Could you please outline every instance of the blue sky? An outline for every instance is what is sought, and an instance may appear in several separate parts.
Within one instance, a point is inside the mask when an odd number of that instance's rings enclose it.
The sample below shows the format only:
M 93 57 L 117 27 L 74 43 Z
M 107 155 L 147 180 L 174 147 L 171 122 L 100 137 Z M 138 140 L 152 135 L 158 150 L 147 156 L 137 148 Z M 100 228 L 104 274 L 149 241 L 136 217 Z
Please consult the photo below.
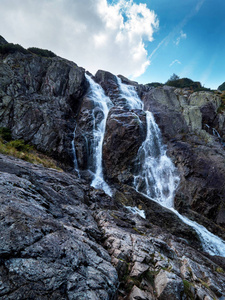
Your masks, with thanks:
M 60 56 L 73 61 L 94 74 L 99 69 L 107 70 L 115 74 L 121 74 L 142 83 L 157 82 L 165 83 L 174 72 L 180 77 L 187 77 L 200 82 L 206 87 L 216 88 L 225 81 L 225 61 L 224 57 L 225 51 L 225 0 L 219 0 L 120 0 L 0 0 L 0 10 L 1 28 L 0 33 L 7 41 L 20 44 L 26 48 L 31 47 L 38 47 L 51 50 Z
M 189 0 L 180 1 L 174 0 L 152 0 L 150 1 L 144 1 L 150 9 L 154 10 L 158 17 L 159 21 L 159 28 L 153 35 L 154 41 L 147 44 L 147 48 L 149 55 L 162 43 L 161 45 L 151 57 L 151 63 L 144 74 L 137 79 L 142 82 L 155 81 L 164 82 L 174 73 L 181 77 L 187 77 L 200 82 L 207 87 L 216 88 L 225 81 L 225 0 L 207 0 L 203 1 Z

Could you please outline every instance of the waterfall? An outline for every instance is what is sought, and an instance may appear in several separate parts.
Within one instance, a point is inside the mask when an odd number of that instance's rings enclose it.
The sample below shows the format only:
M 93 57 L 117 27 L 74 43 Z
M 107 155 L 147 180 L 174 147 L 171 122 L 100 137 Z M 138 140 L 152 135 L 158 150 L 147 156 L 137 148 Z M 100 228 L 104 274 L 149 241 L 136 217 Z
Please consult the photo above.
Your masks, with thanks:
M 76 153 L 74 139 L 75 139 L 76 127 L 76 125 L 73 133 L 72 145 L 73 159 L 74 169 L 77 173 L 77 174 L 80 179 L 80 175 L 78 165 Z
M 92 111 L 93 117 L 93 141 L 92 146 L 93 150 L 91 160 L 93 163 L 92 169 L 93 175 L 93 179 L 91 185 L 92 186 L 97 189 L 101 189 L 105 191 L 105 193 L 111 196 L 112 194 L 111 190 L 107 183 L 105 182 L 103 177 L 102 162 L 102 148 L 105 130 L 106 122 L 107 117 L 109 110 L 113 105 L 110 99 L 105 95 L 104 91 L 99 84 L 95 83 L 93 79 L 89 75 L 85 75 L 90 85 L 88 96 L 94 104 L 94 110 Z
M 179 182 L 179 178 L 176 174 L 176 170 L 172 162 L 166 154 L 166 148 L 162 143 L 160 130 L 156 123 L 152 114 L 147 111 L 146 114 L 147 129 L 147 133 L 146 138 L 142 145 L 139 149 L 137 157 L 138 173 L 134 178 L 134 185 L 137 191 L 139 191 L 146 195 L 150 198 L 164 206 L 169 207 L 167 208 L 173 207 L 174 194 Z
M 138 96 L 133 86 L 127 85 L 122 83 L 121 79 L 118 76 L 117 78 L 117 82 L 119 87 L 121 98 L 123 101 L 123 105 L 128 108 L 131 109 L 143 109 L 143 104 L 141 100 Z
M 197 233 L 202 243 L 203 249 L 211 255 L 216 255 L 225 256 L 225 242 L 221 239 L 210 232 L 203 226 L 179 214 L 174 208 L 174 197 L 175 191 L 179 183 L 179 178 L 174 165 L 170 159 L 166 154 L 166 147 L 163 145 L 160 130 L 151 112 L 146 111 L 147 132 L 145 141 L 144 141 L 139 149 L 137 156 L 137 167 L 138 171 L 134 178 L 134 185 L 137 191 L 143 194 L 152 200 L 171 210 L 186 224 L 192 227 Z M 139 103 L 136 98 L 139 98 L 133 86 L 127 86 L 118 79 L 119 88 L 121 93 L 121 97 L 126 98 L 126 100 L 131 109 L 138 108 L 135 104 Z M 139 106 L 140 108 L 144 106 Z

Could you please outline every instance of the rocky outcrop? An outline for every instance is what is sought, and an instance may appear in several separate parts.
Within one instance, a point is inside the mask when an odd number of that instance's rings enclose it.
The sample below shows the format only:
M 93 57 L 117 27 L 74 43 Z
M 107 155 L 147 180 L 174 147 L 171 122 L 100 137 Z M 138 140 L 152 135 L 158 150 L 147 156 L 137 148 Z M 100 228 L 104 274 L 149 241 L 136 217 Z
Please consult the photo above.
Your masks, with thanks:
M 109 181 L 114 182 L 128 183 L 132 185 L 133 181 L 133 175 L 135 166 L 135 162 L 137 155 L 138 150 L 145 139 L 146 135 L 146 124 L 145 113 L 141 110 L 130 110 L 122 108 L 113 107 L 110 111 L 107 120 L 106 129 L 104 138 L 103 149 L 103 160 L 105 176 Z
M 0 46 L 7 44 L 8 43 L 0 34 Z
M 75 125 L 75 118 L 79 109 L 83 94 L 85 93 L 87 86 L 84 75 L 84 69 L 80 68 L 75 64 L 59 57 L 51 58 L 46 58 L 31 54 L 25 54 L 17 52 L 9 55 L 0 56 L 0 125 L 11 129 L 13 138 L 18 139 L 22 139 L 36 146 L 37 149 L 49 154 L 68 165 L 73 165 L 73 155 L 71 147 Z

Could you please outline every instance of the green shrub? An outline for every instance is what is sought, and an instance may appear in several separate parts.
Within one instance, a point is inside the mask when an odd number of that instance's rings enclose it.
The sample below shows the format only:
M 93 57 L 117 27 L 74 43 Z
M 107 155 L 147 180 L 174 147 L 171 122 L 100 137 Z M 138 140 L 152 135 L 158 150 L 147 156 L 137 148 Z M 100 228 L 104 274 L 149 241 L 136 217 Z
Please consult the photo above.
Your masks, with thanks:
M 24 54 L 28 54 L 29 52 L 20 45 L 19 44 L 7 43 L 8 44 L 1 45 L 0 48 L 0 53 L 4 55 L 7 54 L 12 54 L 16 52 L 20 52 Z
M 0 127 L 0 138 L 1 138 L 6 141 L 8 141 L 12 140 L 11 132 L 10 129 L 4 127 Z
M 55 55 L 52 51 L 45 49 L 38 48 L 34 47 L 30 47 L 32 48 L 28 48 L 27 50 L 32 53 L 43 57 L 56 57 L 56 53 Z
M 146 86 L 151 87 L 156 87 L 163 86 L 163 84 L 158 82 L 154 82 L 146 84 Z
M 33 147 L 29 145 L 24 143 L 24 140 L 15 140 L 11 141 L 8 143 L 7 144 L 8 147 L 12 147 L 16 149 L 17 151 L 21 151 L 25 152 L 29 151 L 33 149 Z
M 223 113 L 225 110 L 225 93 L 224 91 L 221 95 L 221 104 L 218 109 L 217 112 L 218 113 Z
M 166 85 L 171 86 L 178 88 L 189 88 L 195 91 L 200 90 L 204 90 L 206 89 L 202 87 L 200 82 L 195 82 L 188 78 L 183 78 L 179 79 L 173 80 L 168 80 L 166 83 Z
M 0 139 L 0 153 L 7 155 L 13 156 L 35 164 L 42 164 L 44 167 L 58 169 L 56 170 L 62 171 L 57 165 L 55 161 L 49 157 L 36 151 L 33 147 L 27 144 L 25 144 L 23 140 L 16 140 L 8 142 L 2 141 L 1 137 Z

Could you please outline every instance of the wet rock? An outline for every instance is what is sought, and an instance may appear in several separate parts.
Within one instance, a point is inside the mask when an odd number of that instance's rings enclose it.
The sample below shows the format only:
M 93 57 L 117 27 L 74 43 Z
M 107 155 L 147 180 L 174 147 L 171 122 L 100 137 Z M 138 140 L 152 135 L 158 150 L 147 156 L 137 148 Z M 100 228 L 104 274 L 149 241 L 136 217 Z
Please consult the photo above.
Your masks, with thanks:
M 98 70 L 94 78 L 97 83 L 101 85 L 107 96 L 110 98 L 114 105 L 117 105 L 119 102 L 119 95 L 120 91 L 119 90 L 116 76 L 109 72 L 101 70 Z
M 105 134 L 103 144 L 103 158 L 104 172 L 107 179 L 131 184 L 133 181 L 133 173 L 135 161 L 137 154 L 138 150 L 145 138 L 146 134 L 146 126 L 145 113 L 140 110 L 132 110 L 132 111 L 121 108 L 112 107 L 110 110 L 107 120 Z

